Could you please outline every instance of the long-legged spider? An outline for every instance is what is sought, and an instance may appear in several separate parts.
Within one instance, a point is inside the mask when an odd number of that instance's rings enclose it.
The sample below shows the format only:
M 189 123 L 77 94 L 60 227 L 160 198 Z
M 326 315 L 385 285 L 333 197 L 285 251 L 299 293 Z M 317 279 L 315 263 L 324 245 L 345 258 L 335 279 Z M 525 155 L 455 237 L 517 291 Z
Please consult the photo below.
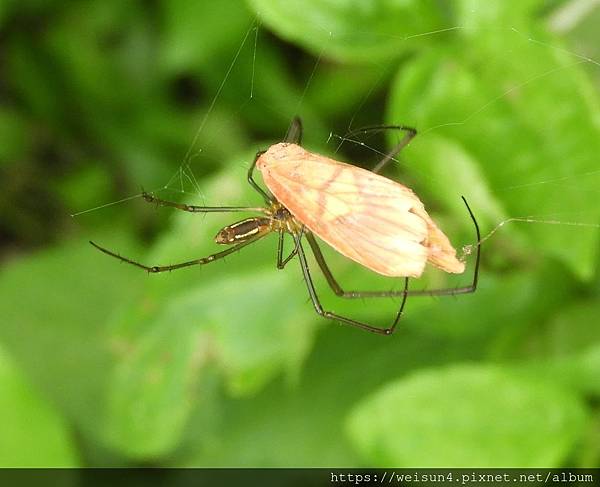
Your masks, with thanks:
M 464 264 L 456 259 L 454 248 L 426 213 L 420 200 L 407 188 L 378 174 L 416 135 L 416 129 L 400 125 L 365 127 L 349 134 L 386 129 L 406 132 L 399 143 L 370 171 L 365 170 L 310 153 L 301 148 L 302 126 L 300 119 L 295 117 L 283 142 L 257 153 L 247 173 L 247 181 L 265 201 L 267 207 L 209 207 L 190 205 L 162 200 L 149 193 L 142 193 L 145 201 L 194 213 L 237 212 L 255 212 L 263 215 L 244 219 L 221 229 L 215 237 L 215 243 L 233 245 L 226 250 L 201 258 L 167 266 L 147 266 L 90 242 L 96 248 L 106 254 L 152 273 L 159 273 L 196 265 L 204 265 L 229 255 L 273 232 L 278 232 L 277 268 L 282 269 L 297 255 L 314 309 L 320 316 L 386 336 L 392 334 L 400 320 L 408 296 L 434 296 L 473 293 L 477 287 L 480 261 L 480 229 L 466 199 L 462 198 L 476 231 L 477 247 L 472 283 L 465 287 L 427 290 L 408 290 L 409 277 L 419 277 L 427 261 L 448 272 L 459 273 L 464 271 Z M 317 263 L 336 296 L 349 299 L 366 298 L 401 297 L 400 306 L 390 326 L 381 328 L 328 311 L 323 309 L 316 291 L 302 243 L 303 238 L 307 241 Z M 404 277 L 404 289 L 396 291 L 345 291 L 336 280 L 326 262 L 315 236 L 319 236 L 343 254 L 380 274 Z M 284 236 L 287 232 L 292 236 L 296 246 L 287 257 L 283 257 Z M 257 165 L 270 192 L 265 191 L 254 179 L 254 171 Z

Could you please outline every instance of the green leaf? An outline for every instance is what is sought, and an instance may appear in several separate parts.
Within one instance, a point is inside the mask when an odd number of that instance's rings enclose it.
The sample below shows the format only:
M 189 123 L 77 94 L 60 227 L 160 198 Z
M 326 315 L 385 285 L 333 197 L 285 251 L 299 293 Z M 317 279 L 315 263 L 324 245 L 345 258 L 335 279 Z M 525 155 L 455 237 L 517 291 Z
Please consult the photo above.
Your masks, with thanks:
M 505 219 L 506 215 L 501 203 L 491 190 L 478 162 L 454 139 L 432 133 L 427 136 L 427 143 L 420 143 L 412 145 L 406 151 L 406 164 L 402 167 L 416 181 L 416 186 L 426 188 L 431 196 L 431 200 L 439 202 L 443 207 L 452 209 L 454 215 L 462 216 L 463 228 L 472 229 L 472 222 L 469 217 L 461 196 L 465 195 L 471 208 L 475 213 L 480 226 Z M 447 181 L 453 181 L 450 186 Z
M 314 350 L 306 361 L 300 381 L 293 386 L 281 380 L 270 384 L 256 395 L 222 401 L 207 421 L 205 408 L 197 413 L 204 420 L 188 425 L 185 446 L 173 460 L 173 466 L 200 467 L 288 467 L 292 465 L 306 467 L 325 467 L 332 465 L 356 467 L 361 464 L 344 433 L 344 417 L 356 403 L 387 382 L 415 368 L 448 362 L 468 352 L 478 353 L 481 349 L 479 342 L 451 341 L 421 331 L 418 323 L 404 324 L 398 335 L 383 337 L 321 319 L 315 316 L 314 320 L 322 325 Z M 372 319 L 380 314 L 378 304 L 368 307 Z M 338 312 L 344 308 L 338 299 Z
M 521 343 L 520 348 L 524 356 L 541 358 L 545 357 L 562 358 L 575 356 L 585 352 L 595 344 L 600 346 L 600 329 L 596 326 L 592 326 L 591 319 L 600 316 L 600 302 L 596 299 L 574 301 L 560 307 L 547 323 L 538 326 L 535 333 Z
M 1 108 L 0 111 L 0 131 L 3 135 L 3 142 L 0 146 L 0 165 L 4 166 L 13 165 L 23 160 L 29 147 L 29 141 L 26 135 L 28 131 L 27 124 L 19 112 L 13 110 Z
M 183 71 L 197 65 L 203 65 L 212 69 L 221 64 L 221 58 L 233 57 L 252 21 L 251 14 L 242 2 L 200 2 L 191 0 L 160 1 L 164 26 L 164 38 L 161 44 L 161 60 L 165 68 L 169 71 Z M 219 77 L 223 77 L 222 73 L 214 74 Z M 225 17 L 228 22 L 221 22 Z
M 499 367 L 480 365 L 462 365 L 416 372 L 404 379 L 390 383 L 356 407 L 348 419 L 348 434 L 367 464 L 383 467 L 540 467 L 559 467 L 584 431 L 586 424 L 586 412 L 579 398 L 551 382 L 537 381 L 506 371 Z
M 86 241 L 72 243 L 15 261 L 4 267 L 0 276 L 0 314 L 2 318 L 0 340 L 30 379 L 33 385 L 54 402 L 67 419 L 75 424 L 84 440 L 103 443 L 105 432 L 105 391 L 112 362 L 111 351 L 115 346 L 109 342 L 104 325 L 113 307 L 127 298 L 136 285 L 134 280 L 119 273 L 119 266 L 114 267 L 102 264 L 100 256 Z M 111 232 L 124 233 L 121 229 L 113 227 Z
M 574 301 L 558 309 L 549 321 L 538 323 L 526 338 L 514 342 L 512 347 L 518 356 L 532 360 L 529 368 L 537 375 L 543 374 L 550 379 L 562 381 L 565 385 L 579 390 L 583 393 L 600 396 L 600 330 L 591 324 L 594 317 L 600 316 L 600 303 L 595 299 Z
M 152 322 L 146 323 L 147 332 L 143 339 L 131 345 L 129 350 L 123 349 L 112 379 L 112 387 L 109 391 L 109 418 L 107 435 L 111 444 L 129 455 L 151 458 L 161 453 L 177 440 L 185 421 L 192 402 L 193 392 L 198 387 L 198 383 L 201 378 L 199 373 L 204 359 L 202 352 L 203 343 L 199 332 L 182 321 L 181 317 L 176 316 L 169 327 L 158 327 Z M 159 315 L 156 320 L 169 319 L 175 313 L 167 309 L 163 315 Z
M 410 39 L 412 36 L 442 28 L 441 15 L 435 2 L 428 0 L 423 1 L 405 0 L 381 0 L 366 2 L 351 0 L 336 1 L 326 0 L 312 0 L 308 1 L 296 0 L 248 0 L 261 19 L 273 30 L 286 39 L 299 44 L 318 55 L 322 53 L 329 57 L 344 61 L 356 61 L 361 62 L 387 59 L 399 56 L 408 50 L 422 45 L 428 39 L 422 37 Z
M 144 321 L 144 331 L 140 339 L 131 344 L 132 349 L 122 356 L 122 360 L 116 371 L 110 398 L 112 415 L 109 432 L 113 443 L 131 455 L 144 458 L 160 455 L 174 447 L 182 434 L 192 406 L 211 392 L 205 390 L 204 375 L 217 371 L 230 393 L 235 396 L 254 394 L 285 367 L 291 371 L 297 370 L 310 345 L 307 334 L 310 330 L 303 301 L 293 297 L 294 281 L 289 274 L 268 271 L 246 276 L 213 280 L 208 287 L 200 284 L 173 297 L 154 310 L 152 318 Z
M 556 313 L 556 309 L 570 297 L 572 282 L 565 278 L 566 269 L 552 265 L 544 268 L 502 276 L 482 274 L 481 287 L 475 294 L 450 298 L 410 298 L 402 321 L 396 334 L 391 337 L 381 337 L 314 317 L 322 326 L 315 348 L 306 361 L 300 383 L 292 390 L 280 381 L 269 385 L 255 395 L 221 403 L 217 413 L 206 420 L 204 410 L 197 413 L 204 419 L 198 424 L 189 425 L 183 466 L 258 466 L 281 467 L 290 465 L 315 466 L 339 465 L 357 467 L 359 462 L 345 438 L 343 420 L 356 403 L 367 398 L 383 385 L 422 368 L 450 364 L 457 360 L 486 360 L 491 351 L 502 359 L 526 337 L 537 333 L 538 328 L 534 323 L 542 323 Z M 397 303 L 386 300 L 361 300 L 357 308 L 352 301 L 329 298 L 325 282 L 320 281 L 317 288 L 326 308 L 382 326 L 388 324 L 397 309 Z M 340 275 L 342 283 L 370 289 L 387 288 L 357 273 L 355 266 L 349 265 L 351 271 Z M 272 414 L 273 404 L 277 404 L 277 415 Z
M 112 414 L 108 428 L 111 444 L 130 455 L 142 458 L 159 456 L 174 448 L 182 435 L 192 407 L 212 392 L 205 385 L 216 374 L 227 393 L 235 397 L 255 394 L 274 378 L 285 372 L 291 380 L 298 376 L 299 368 L 311 347 L 314 333 L 312 308 L 306 304 L 306 291 L 295 264 L 280 272 L 275 267 L 276 236 L 272 235 L 220 261 L 169 273 L 147 276 L 136 298 L 131 300 L 115 314 L 112 324 L 111 340 L 120 351 L 117 368 L 111 380 L 110 401 Z M 232 215 L 200 215 L 160 207 L 160 211 L 173 212 L 173 225 L 158 242 L 148 257 L 139 260 L 151 264 L 174 263 L 208 255 L 224 249 L 215 245 L 211 238 L 222 225 L 232 222 Z M 231 169 L 203 186 L 204 203 L 237 205 L 262 204 L 246 182 L 240 161 L 230 165 Z M 121 266 L 116 261 L 107 263 L 120 269 L 123 275 L 142 275 L 134 266 Z M 250 216 L 242 213 L 233 217 L 238 220 Z
M 591 84 L 582 71 L 581 61 L 562 50 L 557 40 L 542 31 L 531 32 L 518 24 L 519 30 L 512 30 L 506 26 L 477 25 L 461 32 L 463 38 L 451 38 L 447 49 L 416 58 L 400 71 L 393 88 L 388 117 L 391 122 L 415 125 L 421 134 L 411 145 L 406 157 L 414 150 L 426 155 L 426 151 L 415 147 L 429 144 L 433 136 L 450 138 L 478 164 L 495 199 L 508 217 L 533 217 L 538 220 L 595 223 L 600 216 L 594 189 L 597 185 L 597 155 L 600 151 L 600 139 L 596 121 L 600 115 L 600 104 Z M 598 247 L 598 229 L 538 223 L 519 225 L 518 230 L 528 237 L 532 247 L 544 254 L 557 256 L 582 278 L 591 278 Z M 428 185 L 430 192 L 438 191 L 438 183 Z M 528 41 L 529 35 L 537 42 Z M 427 156 L 436 157 L 433 151 Z
M 516 351 L 531 337 L 535 337 L 539 332 L 540 324 L 554 317 L 564 304 L 574 297 L 573 279 L 566 269 L 550 261 L 537 268 L 531 266 L 521 272 L 506 273 L 498 275 L 490 273 L 486 268 L 481 271 L 478 288 L 475 293 L 451 298 L 442 298 L 432 301 L 426 298 L 411 298 L 405 307 L 418 326 L 428 330 L 438 336 L 449 336 L 463 339 L 468 336 L 488 337 L 490 341 L 486 343 L 485 349 L 494 358 L 514 357 Z M 467 284 L 469 279 L 465 276 L 459 283 Z
M 600 8 L 593 8 L 593 4 L 589 4 L 590 8 L 584 16 L 576 17 L 572 16 L 570 6 L 573 5 L 568 2 L 557 6 L 549 16 L 548 23 L 553 31 L 558 32 L 564 35 L 571 46 L 576 46 L 577 51 L 592 59 L 596 60 L 600 58 L 600 33 L 597 27 L 600 22 Z M 598 72 L 598 67 L 594 62 L 586 65 L 588 72 L 591 76 L 597 76 Z
M 79 463 L 72 438 L 63 419 L 56 411 L 23 376 L 21 372 L 1 347 L 0 350 L 0 415 L 2 419 L 2 434 L 0 434 L 0 468 L 35 468 L 78 467 Z
M 600 397 L 600 382 L 597 377 L 600 377 L 600 343 L 597 342 L 586 351 L 579 358 L 577 365 L 578 377 L 578 382 L 583 390 L 585 390 L 593 394 L 597 397 Z
M 507 6 L 506 2 L 496 1 L 482 3 L 475 0 L 457 0 L 452 3 L 456 10 L 458 25 L 465 29 L 482 28 L 498 28 L 498 25 L 519 24 L 526 22 L 530 22 L 532 15 L 537 7 L 544 4 L 545 0 L 523 0 Z
M 0 26 L 2 26 L 3 25 L 5 20 L 8 15 L 10 4 L 9 2 L 2 2 L 2 4 L 0 4 Z

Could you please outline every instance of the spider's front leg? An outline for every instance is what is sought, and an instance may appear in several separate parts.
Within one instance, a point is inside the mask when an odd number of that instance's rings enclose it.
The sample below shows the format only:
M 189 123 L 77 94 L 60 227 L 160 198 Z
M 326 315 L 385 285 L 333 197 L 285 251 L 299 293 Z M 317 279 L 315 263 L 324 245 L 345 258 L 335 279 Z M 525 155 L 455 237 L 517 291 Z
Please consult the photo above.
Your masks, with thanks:
M 160 206 L 171 207 L 184 211 L 194 213 L 210 213 L 243 212 L 257 212 L 266 213 L 267 209 L 260 207 L 210 207 L 184 204 L 165 200 L 158 198 L 150 193 L 143 191 L 142 196 L 146 202 L 156 204 Z

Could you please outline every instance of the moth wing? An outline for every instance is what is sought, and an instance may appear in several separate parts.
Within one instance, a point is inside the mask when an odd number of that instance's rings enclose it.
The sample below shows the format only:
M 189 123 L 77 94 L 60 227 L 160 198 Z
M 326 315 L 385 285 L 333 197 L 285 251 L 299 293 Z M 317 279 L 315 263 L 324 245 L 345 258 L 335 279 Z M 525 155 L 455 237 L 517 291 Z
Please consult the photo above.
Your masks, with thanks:
M 278 144 L 265 153 L 258 162 L 265 183 L 277 199 L 301 222 L 311 231 L 345 256 L 382 275 L 418 277 L 422 274 L 429 254 L 426 244 L 428 237 L 428 224 L 419 214 L 425 211 L 421 202 L 411 190 L 391 180 L 366 170 L 311 153 L 293 144 L 285 144 L 291 149 L 282 153 L 269 154 L 270 150 L 284 144 Z

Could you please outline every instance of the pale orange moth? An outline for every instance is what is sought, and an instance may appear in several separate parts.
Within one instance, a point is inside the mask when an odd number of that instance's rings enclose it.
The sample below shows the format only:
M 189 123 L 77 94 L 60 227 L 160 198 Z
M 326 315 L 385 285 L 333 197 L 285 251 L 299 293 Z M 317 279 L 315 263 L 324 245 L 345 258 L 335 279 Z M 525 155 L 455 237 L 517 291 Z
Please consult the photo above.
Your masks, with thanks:
M 248 172 L 248 182 L 265 200 L 267 207 L 202 207 L 166 201 L 147 193 L 142 194 L 146 201 L 190 212 L 260 212 L 264 216 L 248 218 L 222 228 L 215 237 L 215 242 L 234 246 L 206 257 L 168 266 L 146 266 L 90 242 L 95 247 L 104 253 L 152 273 L 168 271 L 190 266 L 207 264 L 232 253 L 272 232 L 278 232 L 277 268 L 282 269 L 294 256 L 298 257 L 311 300 L 316 312 L 321 316 L 376 333 L 387 335 L 393 334 L 400 319 L 408 296 L 456 295 L 474 292 L 477 286 L 480 257 L 480 231 L 476 220 L 464 197 L 462 197 L 476 230 L 477 252 L 471 285 L 457 288 L 428 290 L 408 290 L 409 278 L 420 277 L 428 263 L 448 273 L 463 273 L 466 265 L 456 257 L 456 251 L 445 234 L 441 231 L 425 210 L 424 205 L 412 190 L 378 173 L 415 137 L 416 129 L 403 126 L 366 127 L 352 133 L 386 129 L 404 130 L 406 134 L 396 147 L 370 171 L 309 152 L 300 146 L 302 131 L 300 119 L 295 117 L 284 142 L 276 144 L 257 154 Z M 392 324 L 384 329 L 324 310 L 319 301 L 302 244 L 303 237 L 307 240 L 317 263 L 335 294 L 345 298 L 401 297 L 401 304 Z M 320 249 L 315 235 L 346 257 L 379 274 L 390 277 L 404 277 L 404 288 L 399 291 L 344 291 L 333 276 Z M 292 236 L 296 245 L 288 257 L 283 258 L 283 240 L 286 233 Z M 253 176 L 255 167 L 259 169 L 269 194 L 257 184 Z

